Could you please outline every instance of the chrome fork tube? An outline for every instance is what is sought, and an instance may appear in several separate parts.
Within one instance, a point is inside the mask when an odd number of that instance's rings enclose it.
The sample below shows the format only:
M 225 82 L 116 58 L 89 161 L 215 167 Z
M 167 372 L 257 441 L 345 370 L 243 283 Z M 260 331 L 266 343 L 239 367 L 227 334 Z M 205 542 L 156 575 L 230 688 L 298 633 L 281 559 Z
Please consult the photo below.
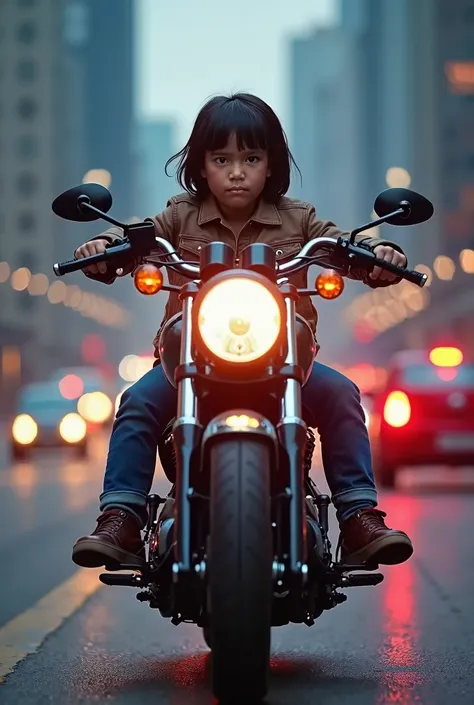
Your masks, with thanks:
M 285 384 L 284 394 L 281 401 L 281 419 L 277 429 L 280 444 L 285 451 L 288 465 L 288 484 L 287 491 L 290 499 L 289 510 L 289 570 L 292 583 L 299 587 L 305 582 L 307 575 L 306 555 L 307 557 L 306 521 L 304 491 L 304 462 L 307 438 L 307 428 L 302 418 L 301 385 L 299 379 L 287 378 Z M 288 351 L 285 364 L 294 368 L 298 364 L 297 351 L 295 296 L 290 292 L 285 298 L 287 325 Z

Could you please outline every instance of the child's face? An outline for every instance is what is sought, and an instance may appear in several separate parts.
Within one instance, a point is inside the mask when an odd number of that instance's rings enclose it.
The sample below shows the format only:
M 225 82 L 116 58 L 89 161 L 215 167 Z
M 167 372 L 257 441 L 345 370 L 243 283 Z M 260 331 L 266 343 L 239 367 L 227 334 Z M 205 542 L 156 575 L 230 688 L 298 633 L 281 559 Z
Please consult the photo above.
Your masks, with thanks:
M 209 188 L 219 204 L 223 206 L 228 210 L 237 212 L 247 210 L 260 196 L 264 188 L 267 178 L 271 175 L 268 166 L 268 156 L 265 150 L 252 150 L 238 151 L 236 137 L 233 133 L 229 138 L 227 145 L 222 149 L 214 152 L 206 151 L 204 168 L 201 173 L 208 183 Z

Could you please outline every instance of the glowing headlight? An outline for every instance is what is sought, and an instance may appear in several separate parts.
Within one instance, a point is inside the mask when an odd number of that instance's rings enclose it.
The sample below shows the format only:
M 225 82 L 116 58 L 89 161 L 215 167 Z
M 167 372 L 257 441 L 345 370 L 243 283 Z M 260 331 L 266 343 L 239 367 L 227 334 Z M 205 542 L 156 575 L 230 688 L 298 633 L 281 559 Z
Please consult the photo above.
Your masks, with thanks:
M 22 445 L 28 445 L 34 441 L 38 433 L 38 426 L 32 417 L 27 414 L 20 414 L 15 418 L 12 429 L 12 434 L 15 441 Z
M 204 345 L 217 357 L 229 362 L 245 363 L 254 361 L 265 355 L 276 343 L 281 327 L 281 315 L 279 305 L 273 294 L 261 282 L 248 278 L 227 278 L 215 284 L 203 298 L 198 310 L 198 327 Z
M 76 443 L 80 441 L 85 437 L 87 429 L 86 423 L 80 415 L 75 413 L 68 413 L 62 420 L 59 426 L 59 431 L 62 438 L 68 443 Z

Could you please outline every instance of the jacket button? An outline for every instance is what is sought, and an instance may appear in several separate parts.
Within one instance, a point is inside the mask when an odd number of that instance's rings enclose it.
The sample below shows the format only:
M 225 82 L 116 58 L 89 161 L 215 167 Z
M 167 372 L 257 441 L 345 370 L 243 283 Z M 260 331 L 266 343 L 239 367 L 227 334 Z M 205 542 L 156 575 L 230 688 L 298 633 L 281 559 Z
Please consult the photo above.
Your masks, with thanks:
M 198 249 L 199 252 L 202 248 L 200 244 L 197 249 Z
M 279 256 L 283 255 L 283 250 L 281 249 L 277 249 L 276 251 L 276 255 Z

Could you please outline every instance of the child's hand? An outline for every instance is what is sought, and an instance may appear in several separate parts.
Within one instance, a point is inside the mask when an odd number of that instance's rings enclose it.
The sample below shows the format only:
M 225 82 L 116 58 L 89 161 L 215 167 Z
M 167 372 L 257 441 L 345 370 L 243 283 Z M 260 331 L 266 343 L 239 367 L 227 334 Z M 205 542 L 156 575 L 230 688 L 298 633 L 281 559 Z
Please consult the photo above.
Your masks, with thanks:
M 109 243 L 108 240 L 102 239 L 96 239 L 85 243 L 78 248 L 75 253 L 75 257 L 78 259 L 83 258 L 88 256 L 105 252 L 106 247 Z M 100 263 L 91 265 L 84 269 L 83 271 L 93 274 L 102 273 L 100 274 L 105 274 L 107 270 L 107 265 L 104 261 Z
M 406 256 L 389 246 L 383 245 L 379 245 L 373 249 L 374 254 L 379 258 L 398 266 L 402 267 L 406 266 L 407 262 Z M 379 279 L 389 281 L 393 281 L 398 278 L 396 274 L 384 270 L 380 267 L 376 266 L 370 275 L 370 278 L 374 280 Z

